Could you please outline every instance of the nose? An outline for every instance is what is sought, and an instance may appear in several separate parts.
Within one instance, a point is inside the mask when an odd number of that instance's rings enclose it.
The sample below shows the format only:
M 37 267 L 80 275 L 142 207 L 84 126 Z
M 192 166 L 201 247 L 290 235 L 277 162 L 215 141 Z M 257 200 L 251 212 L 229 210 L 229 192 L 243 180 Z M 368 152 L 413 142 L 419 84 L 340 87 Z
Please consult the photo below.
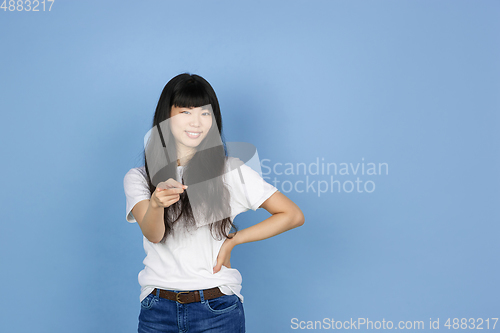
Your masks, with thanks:
M 200 127 L 201 123 L 201 115 L 197 114 L 198 113 L 193 113 L 190 118 L 190 126 L 196 127 Z

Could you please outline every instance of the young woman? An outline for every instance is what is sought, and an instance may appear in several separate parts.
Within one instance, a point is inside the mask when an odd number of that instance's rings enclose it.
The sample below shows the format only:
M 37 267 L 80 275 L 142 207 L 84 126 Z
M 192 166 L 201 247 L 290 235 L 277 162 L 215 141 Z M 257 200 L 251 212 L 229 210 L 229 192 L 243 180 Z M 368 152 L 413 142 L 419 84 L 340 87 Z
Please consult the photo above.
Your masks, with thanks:
M 138 276 L 141 288 L 138 332 L 245 332 L 245 320 L 241 290 L 242 278 L 237 269 L 231 267 L 230 260 L 231 251 L 236 245 L 265 239 L 304 224 L 303 212 L 289 199 L 238 158 L 228 157 L 222 133 L 222 119 L 216 94 L 208 82 L 198 75 L 180 74 L 169 81 L 162 91 L 153 120 L 151 135 L 144 153 L 144 166 L 132 169 L 124 176 L 124 188 L 126 196 L 126 219 L 130 222 L 137 222 L 141 228 L 146 256 L 143 262 L 145 266 Z M 261 222 L 239 231 L 232 222 L 235 216 L 250 209 L 255 210 L 259 208 L 265 208 L 272 216 Z

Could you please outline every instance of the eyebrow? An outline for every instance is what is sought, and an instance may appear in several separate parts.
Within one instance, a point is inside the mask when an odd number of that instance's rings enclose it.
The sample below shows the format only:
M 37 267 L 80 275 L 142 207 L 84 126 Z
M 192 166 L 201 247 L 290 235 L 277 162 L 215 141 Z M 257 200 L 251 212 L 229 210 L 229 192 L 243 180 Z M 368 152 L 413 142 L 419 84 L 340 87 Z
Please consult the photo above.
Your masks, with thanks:
M 199 107 L 194 107 L 192 108 L 184 107 L 179 108 L 182 110 L 188 110 L 190 111 L 196 108 L 201 108 Z M 205 112 L 210 112 L 210 109 L 208 108 L 202 108 L 201 110 Z

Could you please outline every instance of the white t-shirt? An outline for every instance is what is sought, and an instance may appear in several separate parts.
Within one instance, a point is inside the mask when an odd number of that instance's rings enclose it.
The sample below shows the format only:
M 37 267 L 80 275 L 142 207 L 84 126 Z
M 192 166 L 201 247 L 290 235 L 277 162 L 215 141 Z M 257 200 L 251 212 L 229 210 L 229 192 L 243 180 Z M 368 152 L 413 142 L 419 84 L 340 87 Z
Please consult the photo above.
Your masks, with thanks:
M 155 288 L 171 290 L 198 290 L 219 287 L 222 293 L 229 295 L 236 294 L 243 303 L 241 292 L 242 277 L 237 269 L 223 266 L 219 272 L 213 274 L 213 268 L 216 264 L 219 251 L 225 239 L 219 241 L 213 238 L 209 225 L 199 227 L 192 231 L 185 231 L 176 227 L 177 222 L 174 226 L 174 235 L 169 235 L 164 243 L 152 243 L 143 235 L 143 243 L 146 256 L 143 262 L 145 267 L 138 275 L 138 280 L 141 287 L 140 302 Z M 278 189 L 267 182 L 255 171 L 237 158 L 227 157 L 232 169 L 226 163 L 226 172 L 222 178 L 230 193 L 231 221 L 237 215 L 250 209 L 255 210 Z M 148 190 L 145 166 L 128 170 L 124 178 L 124 187 L 126 198 L 126 220 L 132 223 L 137 222 L 131 212 L 132 208 L 140 201 L 150 199 L 151 195 Z M 177 166 L 177 181 L 181 181 L 183 166 Z

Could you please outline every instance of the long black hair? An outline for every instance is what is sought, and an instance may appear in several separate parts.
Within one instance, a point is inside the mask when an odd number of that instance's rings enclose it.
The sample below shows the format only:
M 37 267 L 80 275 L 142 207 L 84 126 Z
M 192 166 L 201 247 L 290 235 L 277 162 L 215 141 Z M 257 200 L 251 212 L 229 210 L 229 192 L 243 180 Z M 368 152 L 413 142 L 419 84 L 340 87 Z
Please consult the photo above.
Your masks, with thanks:
M 228 234 L 232 227 L 237 233 L 237 228 L 230 219 L 230 194 L 222 179 L 227 161 L 227 151 L 222 129 L 222 119 L 218 99 L 212 86 L 202 77 L 194 74 L 183 73 L 171 79 L 165 86 L 161 94 L 157 105 L 152 124 L 152 129 L 156 128 L 162 136 L 162 143 L 167 151 L 172 152 L 175 157 L 172 161 L 176 162 L 177 151 L 174 138 L 169 126 L 160 126 L 160 124 L 171 117 L 171 106 L 190 108 L 205 106 L 210 104 L 212 111 L 212 126 L 203 141 L 196 148 L 196 152 L 183 168 L 182 183 L 186 185 L 196 184 L 207 180 L 211 180 L 206 187 L 189 192 L 189 198 L 186 190 L 180 194 L 180 200 L 165 209 L 164 214 L 165 234 L 160 242 L 164 243 L 168 235 L 174 232 L 173 223 L 184 223 L 184 227 L 188 229 L 196 225 L 193 208 L 197 211 L 198 207 L 191 207 L 190 200 L 203 208 L 204 218 L 216 222 L 208 224 L 212 235 L 216 239 L 233 238 Z M 152 195 L 160 181 L 165 181 L 170 178 L 176 179 L 177 163 L 166 163 L 162 170 L 151 175 L 152 170 L 148 166 L 146 157 L 147 153 L 145 148 L 144 153 L 144 160 L 149 190 Z

